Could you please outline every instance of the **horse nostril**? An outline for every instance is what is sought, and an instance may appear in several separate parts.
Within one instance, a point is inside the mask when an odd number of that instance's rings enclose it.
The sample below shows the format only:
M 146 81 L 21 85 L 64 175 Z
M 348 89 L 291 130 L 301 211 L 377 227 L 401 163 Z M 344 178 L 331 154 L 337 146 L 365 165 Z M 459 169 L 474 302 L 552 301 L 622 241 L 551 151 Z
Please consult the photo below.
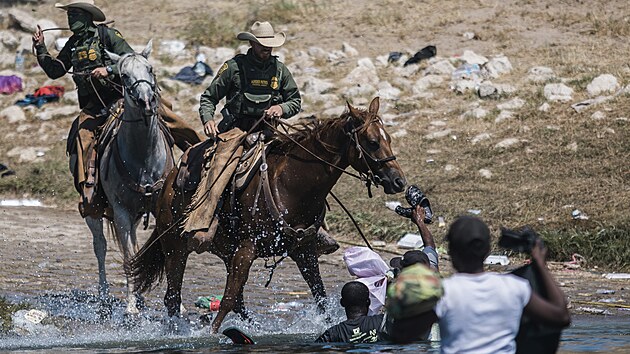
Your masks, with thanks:
M 401 191 L 404 190 L 406 183 L 405 179 L 401 177 L 399 177 L 394 179 L 394 184 L 397 189 Z

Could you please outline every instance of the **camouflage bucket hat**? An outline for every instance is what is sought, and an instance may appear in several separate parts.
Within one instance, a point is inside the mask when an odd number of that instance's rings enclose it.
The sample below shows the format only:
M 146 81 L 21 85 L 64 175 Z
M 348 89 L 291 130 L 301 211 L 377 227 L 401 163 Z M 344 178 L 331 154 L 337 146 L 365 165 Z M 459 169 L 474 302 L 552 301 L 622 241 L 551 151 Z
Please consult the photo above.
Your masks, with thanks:
M 412 317 L 423 313 L 432 309 L 443 294 L 443 290 L 441 281 L 438 275 L 427 267 L 420 264 L 416 264 L 404 268 L 394 283 L 389 286 L 387 292 L 386 307 L 387 313 L 395 319 L 400 319 Z

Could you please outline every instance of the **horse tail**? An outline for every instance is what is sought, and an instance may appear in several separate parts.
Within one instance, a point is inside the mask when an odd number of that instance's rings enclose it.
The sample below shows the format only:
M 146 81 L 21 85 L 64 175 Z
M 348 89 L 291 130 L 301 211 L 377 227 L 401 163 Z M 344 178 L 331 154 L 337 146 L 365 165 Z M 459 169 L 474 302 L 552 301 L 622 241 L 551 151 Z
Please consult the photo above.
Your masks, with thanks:
M 158 227 L 152 233 L 150 237 L 139 251 L 129 262 L 125 264 L 125 271 L 133 280 L 134 291 L 141 293 L 147 292 L 162 281 L 165 269 L 166 257 L 162 249 L 162 244 L 159 239 L 162 234 Z

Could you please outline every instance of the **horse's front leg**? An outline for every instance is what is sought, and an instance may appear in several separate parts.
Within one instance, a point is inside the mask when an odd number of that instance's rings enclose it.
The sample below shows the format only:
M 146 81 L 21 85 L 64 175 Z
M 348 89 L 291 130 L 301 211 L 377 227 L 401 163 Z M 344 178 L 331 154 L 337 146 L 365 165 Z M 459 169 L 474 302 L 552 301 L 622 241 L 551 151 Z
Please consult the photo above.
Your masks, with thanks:
M 129 211 L 120 207 L 114 207 L 114 216 L 113 221 L 115 233 L 119 245 L 120 245 L 123 256 L 123 262 L 128 263 L 138 250 L 136 235 L 136 228 L 140 219 L 131 214 Z M 128 305 L 126 311 L 130 314 L 135 314 L 139 313 L 139 307 L 142 303 L 143 299 L 141 295 L 137 294 L 133 291 L 133 280 L 130 274 L 126 274 L 127 296 Z
M 312 247 L 303 247 L 295 251 L 291 256 L 309 287 L 314 298 L 321 312 L 325 312 L 326 291 L 320 274 L 319 265 L 317 257 L 317 253 L 313 251 L 315 248 L 315 244 L 313 243 Z
M 226 282 L 225 292 L 218 312 L 212 324 L 212 332 L 217 333 L 221 324 L 228 313 L 238 308 L 242 311 L 244 307 L 242 299 L 244 286 L 247 281 L 251 266 L 256 257 L 254 244 L 249 240 L 245 240 L 240 246 L 230 261 Z

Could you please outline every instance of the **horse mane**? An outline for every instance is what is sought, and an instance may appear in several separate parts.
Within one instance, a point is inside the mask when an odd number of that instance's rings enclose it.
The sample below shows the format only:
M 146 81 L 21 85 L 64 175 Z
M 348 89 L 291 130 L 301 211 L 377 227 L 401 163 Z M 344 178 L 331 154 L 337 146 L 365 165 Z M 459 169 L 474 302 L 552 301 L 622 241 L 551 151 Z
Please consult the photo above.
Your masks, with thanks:
M 282 134 L 277 134 L 272 145 L 272 152 L 277 153 L 286 153 L 294 147 L 296 142 L 301 144 L 310 138 L 314 138 L 318 142 L 323 145 L 324 148 L 330 150 L 330 147 L 326 146 L 328 144 L 323 143 L 320 137 L 322 132 L 331 129 L 337 129 L 344 125 L 352 116 L 348 110 L 347 110 L 338 117 L 327 119 L 322 119 L 316 118 L 312 121 L 292 126 L 293 132 L 286 135 Z M 362 113 L 367 112 L 367 110 L 359 109 Z

